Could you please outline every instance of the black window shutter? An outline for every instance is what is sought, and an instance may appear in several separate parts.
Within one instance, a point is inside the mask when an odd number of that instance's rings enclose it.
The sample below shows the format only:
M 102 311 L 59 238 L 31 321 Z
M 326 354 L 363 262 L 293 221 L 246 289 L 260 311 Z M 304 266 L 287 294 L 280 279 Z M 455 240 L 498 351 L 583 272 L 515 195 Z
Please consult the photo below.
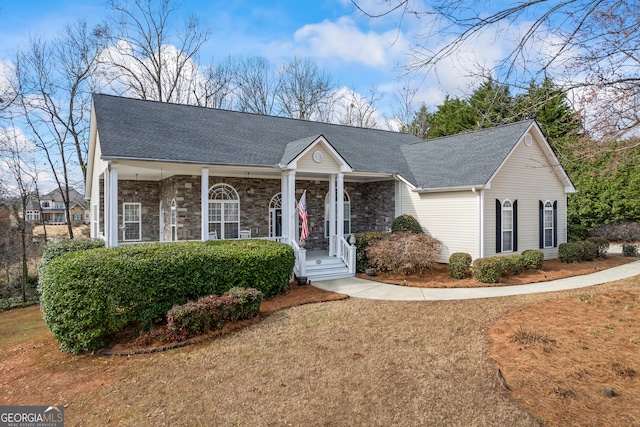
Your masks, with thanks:
M 556 247 L 558 246 L 557 229 L 557 201 L 554 201 L 553 206 L 553 246 Z
M 539 248 L 542 249 L 544 248 L 544 203 L 543 201 L 539 201 Z
M 497 199 L 496 200 L 496 253 L 500 253 L 501 251 L 501 218 L 502 206 L 501 202 Z
M 518 240 L 518 236 L 517 217 L 518 219 L 517 210 L 517 201 L 516 199 L 513 203 L 513 209 L 512 226 L 513 250 L 514 252 L 518 250 L 517 248 Z

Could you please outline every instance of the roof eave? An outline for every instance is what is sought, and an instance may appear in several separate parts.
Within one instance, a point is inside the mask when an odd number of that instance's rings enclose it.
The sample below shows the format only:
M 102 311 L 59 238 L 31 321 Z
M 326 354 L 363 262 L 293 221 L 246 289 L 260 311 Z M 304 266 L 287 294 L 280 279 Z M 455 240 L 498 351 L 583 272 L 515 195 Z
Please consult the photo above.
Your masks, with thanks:
M 445 187 L 435 187 L 433 188 L 417 187 L 411 191 L 418 193 L 430 193 L 449 192 L 453 192 L 470 191 L 474 192 L 482 190 L 486 188 L 485 185 L 465 185 L 467 186 Z

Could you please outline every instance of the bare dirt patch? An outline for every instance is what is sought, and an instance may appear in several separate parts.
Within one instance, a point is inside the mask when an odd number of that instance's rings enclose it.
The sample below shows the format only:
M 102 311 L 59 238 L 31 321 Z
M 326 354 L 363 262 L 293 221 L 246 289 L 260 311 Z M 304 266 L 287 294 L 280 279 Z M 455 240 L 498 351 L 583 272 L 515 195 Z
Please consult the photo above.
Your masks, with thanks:
M 591 262 L 563 263 L 558 260 L 548 260 L 543 262 L 543 268 L 538 271 L 527 270 L 516 276 L 501 277 L 498 283 L 493 284 L 479 282 L 472 277 L 464 279 L 455 279 L 450 276 L 447 264 L 439 264 L 434 268 L 422 274 L 407 275 L 407 276 L 389 273 L 379 273 L 374 277 L 361 274 L 357 274 L 360 278 L 392 284 L 414 287 L 435 288 L 463 288 L 517 285 L 541 282 L 582 275 L 636 261 L 638 257 L 623 257 L 614 253 L 604 258 L 599 258 Z
M 595 293 L 587 289 L 575 296 L 537 304 L 514 311 L 496 323 L 488 332 L 492 343 L 490 355 L 503 374 L 514 400 L 550 425 L 576 425 L 585 426 L 608 425 L 640 425 L 640 407 L 637 400 L 640 393 L 640 296 L 639 290 Z

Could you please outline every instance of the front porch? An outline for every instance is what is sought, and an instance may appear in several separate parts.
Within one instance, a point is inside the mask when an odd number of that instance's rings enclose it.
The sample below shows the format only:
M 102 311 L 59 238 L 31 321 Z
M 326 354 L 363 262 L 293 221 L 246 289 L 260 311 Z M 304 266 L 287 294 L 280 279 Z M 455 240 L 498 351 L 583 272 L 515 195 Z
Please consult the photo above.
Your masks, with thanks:
M 311 174 L 279 172 L 280 176 L 253 177 L 250 173 L 224 172 L 201 168 L 200 175 L 182 174 L 183 170 L 172 170 L 170 166 L 150 171 L 139 166 L 119 165 L 101 176 L 99 199 L 91 201 L 92 236 L 105 238 L 108 247 L 131 243 L 221 239 L 254 238 L 276 240 L 292 245 L 296 253 L 295 275 L 306 276 L 313 281 L 349 277 L 355 275 L 355 248 L 348 243 L 349 236 L 357 232 L 389 229 L 394 216 L 395 181 L 387 178 L 383 180 L 359 179 L 341 174 Z M 296 208 L 298 201 L 306 189 L 309 233 L 304 249 L 299 246 L 300 225 Z M 340 188 L 344 197 L 336 197 Z

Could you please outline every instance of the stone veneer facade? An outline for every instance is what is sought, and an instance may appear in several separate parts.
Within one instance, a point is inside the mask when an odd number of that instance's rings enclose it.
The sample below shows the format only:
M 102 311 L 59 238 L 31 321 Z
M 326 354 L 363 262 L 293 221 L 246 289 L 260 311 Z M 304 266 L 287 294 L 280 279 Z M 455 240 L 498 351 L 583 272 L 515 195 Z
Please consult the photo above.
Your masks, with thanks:
M 141 203 L 142 220 L 141 231 L 141 241 L 160 241 L 160 204 L 161 200 L 164 217 L 164 240 L 171 240 L 171 202 L 175 199 L 177 219 L 177 240 L 200 240 L 201 211 L 200 206 L 201 176 L 177 175 L 159 181 L 142 181 L 122 180 L 118 182 L 118 224 L 122 224 L 123 203 L 136 202 Z M 366 231 L 384 231 L 389 229 L 394 218 L 395 206 L 395 182 L 390 180 L 366 183 L 345 182 L 344 186 L 351 204 L 351 233 Z M 209 179 L 209 187 L 222 183 L 229 185 L 237 191 L 240 201 L 240 230 L 251 230 L 252 237 L 269 237 L 269 206 L 272 199 L 282 189 L 280 180 L 245 178 L 223 178 L 212 176 Z M 324 238 L 325 199 L 329 189 L 329 181 L 315 181 L 297 180 L 296 185 L 296 201 L 300 198 L 303 191 L 307 190 L 307 201 L 310 233 L 306 248 L 324 250 L 328 249 L 328 239 Z M 101 185 L 100 205 L 102 210 L 104 206 L 103 186 Z M 100 230 L 104 229 L 103 211 L 100 215 Z M 119 241 L 122 242 L 122 232 L 119 232 Z

